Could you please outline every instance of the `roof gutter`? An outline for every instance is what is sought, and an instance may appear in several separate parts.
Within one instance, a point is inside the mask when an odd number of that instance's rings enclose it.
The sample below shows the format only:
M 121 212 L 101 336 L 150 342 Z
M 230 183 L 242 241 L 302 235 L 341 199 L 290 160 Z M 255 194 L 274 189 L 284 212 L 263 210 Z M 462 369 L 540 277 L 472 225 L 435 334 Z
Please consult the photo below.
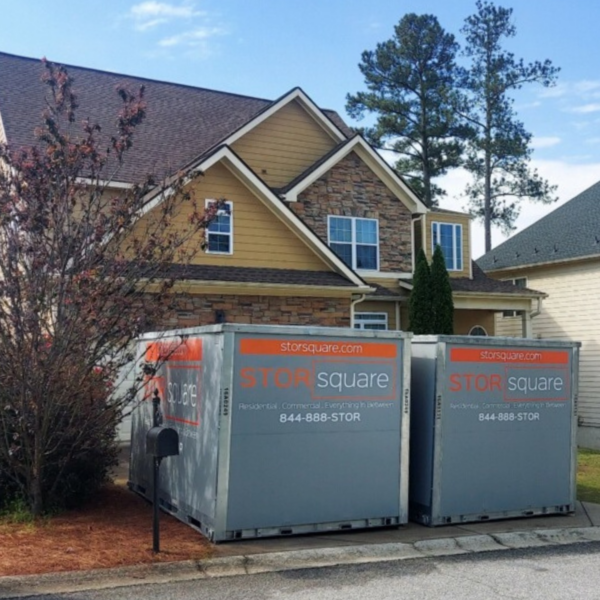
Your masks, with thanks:
M 492 274 L 516 271 L 521 270 L 539 267 L 559 265 L 565 263 L 590 260 L 600 258 L 600 253 L 595 254 L 554 260 L 534 263 L 530 263 L 523 265 L 509 266 L 496 269 L 490 269 L 492 268 L 485 269 L 481 267 L 484 272 L 488 274 Z

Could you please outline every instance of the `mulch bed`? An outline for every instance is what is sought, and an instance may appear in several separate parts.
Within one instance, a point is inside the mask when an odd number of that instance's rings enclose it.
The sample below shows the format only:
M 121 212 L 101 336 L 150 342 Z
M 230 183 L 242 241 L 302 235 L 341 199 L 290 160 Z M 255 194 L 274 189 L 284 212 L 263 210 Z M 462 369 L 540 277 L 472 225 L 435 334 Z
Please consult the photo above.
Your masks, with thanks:
M 161 512 L 161 552 L 157 555 L 152 554 L 152 506 L 142 499 L 120 485 L 110 484 L 105 487 L 94 500 L 83 508 L 28 524 L 18 524 L 0 520 L 0 575 L 19 575 L 125 566 L 144 563 L 173 561 L 205 558 L 210 555 L 211 549 L 210 543 L 194 529 Z

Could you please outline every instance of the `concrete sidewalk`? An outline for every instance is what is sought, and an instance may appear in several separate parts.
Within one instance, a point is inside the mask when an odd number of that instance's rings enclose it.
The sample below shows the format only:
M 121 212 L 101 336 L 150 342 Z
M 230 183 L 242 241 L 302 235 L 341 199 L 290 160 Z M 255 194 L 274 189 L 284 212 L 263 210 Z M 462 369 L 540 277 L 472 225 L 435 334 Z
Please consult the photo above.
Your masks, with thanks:
M 212 558 L 204 560 L 149 564 L 123 568 L 49 574 L 40 576 L 0 577 L 0 599 L 55 593 L 62 593 L 154 583 L 204 579 L 208 578 L 381 561 L 393 561 L 524 548 L 600 541 L 600 505 L 578 502 L 574 515 L 556 515 L 474 523 L 430 528 L 412 523 L 395 528 L 360 531 L 349 531 L 280 538 L 239 541 L 214 546 Z M 117 483 L 126 483 L 128 467 L 125 459 L 115 473 Z
M 454 555 L 600 541 L 600 504 L 577 503 L 576 514 L 568 516 L 538 517 L 435 528 L 429 528 L 411 523 L 394 529 L 346 532 L 235 542 L 214 546 L 213 558 L 203 560 L 148 564 L 121 568 L 46 574 L 40 576 L 0 577 L 0 599 L 50 594 L 71 593 L 89 590 L 208 579 L 218 577 L 251 575 L 260 573 L 387 561 L 400 561 Z

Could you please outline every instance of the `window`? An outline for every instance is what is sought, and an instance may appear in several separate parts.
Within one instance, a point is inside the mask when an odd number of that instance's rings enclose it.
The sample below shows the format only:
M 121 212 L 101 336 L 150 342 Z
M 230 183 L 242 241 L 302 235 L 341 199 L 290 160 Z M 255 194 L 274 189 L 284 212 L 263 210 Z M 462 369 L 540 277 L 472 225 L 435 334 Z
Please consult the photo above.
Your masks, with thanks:
M 388 330 L 388 317 L 387 313 L 355 313 L 354 318 L 354 328 L 364 330 Z
M 470 330 L 469 335 L 472 336 L 486 336 L 488 335 L 486 330 L 481 326 L 475 326 Z
M 459 271 L 463 269 L 462 244 L 462 225 L 445 223 L 432 222 L 432 252 L 435 251 L 436 244 L 440 246 L 443 252 L 446 263 L 446 268 L 450 271 Z
M 328 231 L 329 245 L 340 258 L 349 266 L 355 269 L 378 270 L 378 256 L 379 252 L 378 239 L 378 221 L 374 219 L 330 216 L 328 218 Z
M 508 281 L 512 282 L 516 287 L 521 288 L 527 288 L 527 277 L 520 277 L 522 278 L 517 278 L 509 280 Z M 502 316 L 508 318 L 520 316 L 522 313 L 522 311 L 507 310 L 502 312 Z
M 215 217 L 206 230 L 207 247 L 206 249 L 208 253 L 221 254 L 233 254 L 233 207 L 231 202 L 225 202 L 226 209 L 220 209 Z M 208 207 L 216 202 L 216 200 L 207 199 L 205 205 Z

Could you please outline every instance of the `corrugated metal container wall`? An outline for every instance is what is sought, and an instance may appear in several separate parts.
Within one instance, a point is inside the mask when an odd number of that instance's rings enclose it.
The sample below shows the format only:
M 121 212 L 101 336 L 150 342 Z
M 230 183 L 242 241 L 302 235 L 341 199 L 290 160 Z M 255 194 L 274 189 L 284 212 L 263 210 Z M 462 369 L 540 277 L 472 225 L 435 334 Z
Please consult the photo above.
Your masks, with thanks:
M 411 395 L 410 518 L 430 526 L 454 523 L 546 514 L 574 512 L 575 506 L 577 398 L 579 344 L 544 340 L 447 336 L 416 336 L 412 342 Z
M 408 446 L 410 403 L 410 335 L 396 332 L 360 331 L 350 329 L 235 325 L 219 325 L 143 336 L 138 355 L 152 362 L 162 358 L 163 364 L 145 388 L 148 396 L 156 386 L 161 397 L 164 422 L 179 431 L 180 456 L 167 458 L 162 469 L 159 493 L 161 506 L 214 541 L 395 525 L 408 521 Z M 150 402 L 146 402 L 134 413 L 130 488 L 151 499 L 151 460 L 145 453 L 145 436 L 152 423 Z

